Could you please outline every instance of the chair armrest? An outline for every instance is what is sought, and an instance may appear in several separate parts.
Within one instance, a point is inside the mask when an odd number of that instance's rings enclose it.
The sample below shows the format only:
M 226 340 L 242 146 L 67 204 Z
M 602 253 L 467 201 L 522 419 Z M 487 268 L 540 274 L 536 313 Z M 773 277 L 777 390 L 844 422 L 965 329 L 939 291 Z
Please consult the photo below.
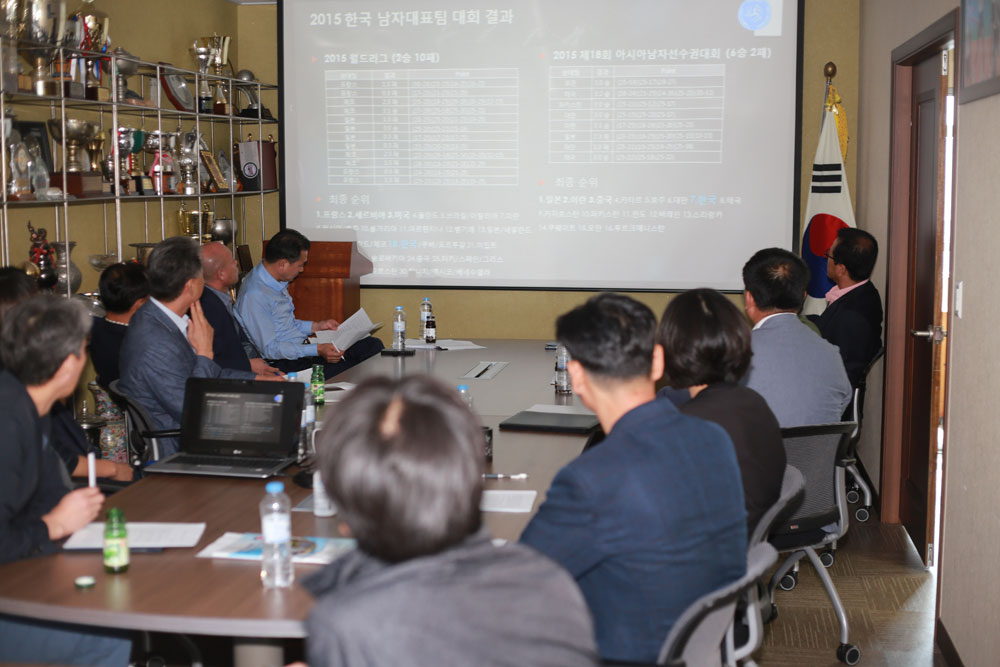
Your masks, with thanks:
M 140 436 L 144 438 L 157 438 L 180 437 L 180 429 L 171 429 L 173 430 L 143 431 L 139 432 Z

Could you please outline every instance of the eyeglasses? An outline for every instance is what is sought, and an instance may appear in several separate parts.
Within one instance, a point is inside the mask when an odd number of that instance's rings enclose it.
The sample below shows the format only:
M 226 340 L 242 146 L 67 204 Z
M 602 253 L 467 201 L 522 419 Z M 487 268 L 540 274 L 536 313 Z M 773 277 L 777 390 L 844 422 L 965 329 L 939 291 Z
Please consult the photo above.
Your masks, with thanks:
M 835 260 L 833 256 L 829 253 L 825 253 L 824 256 L 826 258 L 830 260 L 835 262 Z

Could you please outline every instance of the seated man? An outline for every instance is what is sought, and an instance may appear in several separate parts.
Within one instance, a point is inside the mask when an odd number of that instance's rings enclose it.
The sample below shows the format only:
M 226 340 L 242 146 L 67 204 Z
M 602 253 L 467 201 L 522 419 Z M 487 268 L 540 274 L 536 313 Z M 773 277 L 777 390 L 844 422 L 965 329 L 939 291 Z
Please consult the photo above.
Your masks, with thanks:
M 383 377 L 366 381 L 335 406 L 337 429 L 323 429 L 316 446 L 325 485 L 342 519 L 341 532 L 356 539 L 359 547 L 307 578 L 302 585 L 318 599 L 306 622 L 309 666 L 348 665 L 594 665 L 596 656 L 590 618 L 579 590 L 560 567 L 517 543 L 495 547 L 481 521 L 483 437 L 479 422 L 451 388 L 429 378 L 418 376 L 395 381 Z
M 311 242 L 299 232 L 291 229 L 285 229 L 274 235 L 265 248 L 263 261 L 245 277 L 236 302 L 236 309 L 250 339 L 263 356 L 284 373 L 310 368 L 314 364 L 323 364 L 327 379 L 378 353 L 383 347 L 381 341 L 371 336 L 362 339 L 345 351 L 339 350 L 331 343 L 305 344 L 304 339 L 312 333 L 323 330 L 335 330 L 338 324 L 335 320 L 309 321 L 295 319 L 293 302 L 286 287 L 304 270 Z
M 274 379 L 275 376 L 257 376 L 251 371 L 224 369 L 213 361 L 213 331 L 205 319 L 199 301 L 204 285 L 199 247 L 195 241 L 187 237 L 172 237 L 160 242 L 150 253 L 147 270 L 150 286 L 150 298 L 136 313 L 130 323 L 121 352 L 119 390 L 146 408 L 156 430 L 179 429 L 186 382 L 189 377 L 221 377 L 243 379 Z M 177 438 L 160 440 L 162 457 L 177 452 Z
M 779 499 L 786 463 L 786 455 L 778 421 L 763 398 L 752 390 L 737 384 L 749 367 L 751 359 L 750 329 L 743 314 L 735 304 L 717 291 L 709 289 L 694 289 L 674 297 L 665 308 L 656 336 L 664 351 L 666 375 L 672 388 L 684 388 L 690 398 L 678 407 L 682 413 L 717 423 L 725 429 L 733 442 L 741 474 L 747 517 L 748 532 L 752 532 L 760 518 Z M 661 391 L 659 400 L 670 400 L 670 396 Z
M 0 354 L 5 370 L 0 371 L 0 430 L 4 435 L 0 440 L 0 562 L 9 562 L 58 551 L 58 542 L 96 518 L 105 498 L 97 488 L 83 488 L 69 492 L 66 472 L 48 442 L 46 417 L 55 402 L 72 394 L 86 362 L 85 343 L 91 320 L 79 302 L 51 296 L 41 296 L 22 301 L 8 311 L 0 328 Z M 0 663 L 36 663 L 128 665 L 131 644 L 126 636 L 83 626 L 43 622 L 0 614 Z
M 823 337 L 839 348 L 849 380 L 854 387 L 862 378 L 866 368 L 882 346 L 882 328 L 883 312 L 879 292 L 869 280 L 878 256 L 878 244 L 874 237 L 864 230 L 849 227 L 840 229 L 828 253 L 828 276 L 836 285 L 826 293 L 827 308 L 815 321 Z
M 558 318 L 555 335 L 572 356 L 568 368 L 574 393 L 596 414 L 607 438 L 564 467 L 556 476 L 539 511 L 522 534 L 521 541 L 563 565 L 576 579 L 593 614 L 598 647 L 603 660 L 653 663 L 674 622 L 695 599 L 743 576 L 746 564 L 746 517 L 740 474 L 732 442 L 719 425 L 680 414 L 669 400 L 654 400 L 655 384 L 663 372 L 663 349 L 654 342 L 656 319 L 646 306 L 626 296 L 606 292 Z
M 745 310 L 754 326 L 751 334 L 752 356 L 749 370 L 741 383 L 763 396 L 782 427 L 838 422 L 851 398 L 851 386 L 837 348 L 817 335 L 799 320 L 798 315 L 803 303 L 810 272 L 802 259 L 789 251 L 778 248 L 758 250 L 743 267 Z
M 98 287 L 101 301 L 106 311 L 105 318 L 94 318 L 89 347 L 92 362 L 96 371 L 98 384 L 105 388 L 120 377 L 119 364 L 120 351 L 131 318 L 146 301 L 149 294 L 149 284 L 144 266 L 136 262 L 112 264 L 101 273 Z
M 129 465 L 100 458 L 101 452 L 91 444 L 74 416 L 73 409 L 60 400 L 56 400 L 50 411 L 51 433 L 51 445 L 71 476 L 86 479 L 89 473 L 87 453 L 93 451 L 98 457 L 95 462 L 95 475 L 100 478 L 110 478 L 119 482 L 132 482 L 133 472 Z M 36 281 L 18 268 L 6 267 L 0 270 L 0 325 L 3 321 L 6 313 L 19 302 L 38 296 Z
M 199 299 L 206 319 L 214 331 L 213 347 L 214 359 L 222 368 L 251 371 L 259 374 L 280 375 L 279 370 L 268 365 L 247 335 L 234 310 L 229 290 L 238 282 L 239 271 L 236 259 L 221 241 L 202 245 L 201 252 L 205 289 Z

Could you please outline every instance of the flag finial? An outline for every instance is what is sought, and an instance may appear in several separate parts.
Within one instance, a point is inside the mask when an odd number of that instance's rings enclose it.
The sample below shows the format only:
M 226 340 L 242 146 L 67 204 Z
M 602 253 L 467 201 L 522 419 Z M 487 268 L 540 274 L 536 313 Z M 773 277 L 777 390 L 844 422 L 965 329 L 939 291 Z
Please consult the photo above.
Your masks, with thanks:
M 837 73 L 837 68 L 836 64 L 832 61 L 828 61 L 824 66 L 824 75 L 829 83 L 836 75 Z

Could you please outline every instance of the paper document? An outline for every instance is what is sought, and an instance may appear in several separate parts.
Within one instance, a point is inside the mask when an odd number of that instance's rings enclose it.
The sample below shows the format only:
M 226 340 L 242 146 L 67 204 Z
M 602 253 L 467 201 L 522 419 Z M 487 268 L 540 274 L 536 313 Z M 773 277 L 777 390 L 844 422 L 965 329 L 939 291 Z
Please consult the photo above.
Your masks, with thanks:
M 216 558 L 260 561 L 262 557 L 263 538 L 261 534 L 250 533 L 227 532 L 197 554 L 198 558 Z M 292 560 L 296 563 L 327 564 L 344 553 L 356 548 L 356 541 L 352 539 L 315 537 L 292 537 Z
M 424 350 L 461 350 L 484 349 L 486 347 L 474 343 L 470 341 L 466 341 L 447 339 L 440 339 L 433 343 L 426 343 L 422 339 L 408 338 L 404 341 L 407 349 Z
M 128 543 L 131 548 L 153 548 L 194 547 L 200 539 L 206 527 L 205 523 L 128 522 L 126 526 Z M 65 550 L 82 549 L 102 549 L 105 526 L 104 522 L 92 522 L 72 535 L 63 546 Z
M 512 491 L 502 490 L 484 490 L 480 505 L 480 510 L 486 512 L 529 513 L 537 496 L 537 491 L 531 490 L 516 490 Z
M 368 335 L 382 324 L 373 324 L 365 310 L 361 308 L 339 325 L 336 331 L 325 330 L 316 332 L 311 339 L 320 344 L 325 343 L 333 343 L 338 350 L 345 351 L 352 345 Z
M 535 404 L 526 410 L 530 412 L 535 412 L 559 414 L 581 414 L 590 415 L 595 414 L 584 405 L 562 405 L 540 404 Z

